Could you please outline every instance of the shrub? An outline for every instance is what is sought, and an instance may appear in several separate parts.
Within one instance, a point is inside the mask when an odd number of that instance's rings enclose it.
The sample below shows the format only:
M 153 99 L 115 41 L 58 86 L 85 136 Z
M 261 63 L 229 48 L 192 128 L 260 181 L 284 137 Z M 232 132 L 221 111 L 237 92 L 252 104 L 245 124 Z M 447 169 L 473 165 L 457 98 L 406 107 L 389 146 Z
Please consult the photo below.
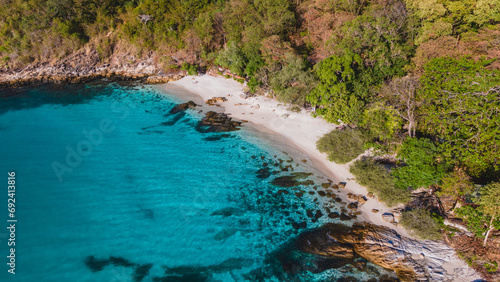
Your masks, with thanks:
M 415 210 L 403 212 L 400 223 L 413 234 L 423 239 L 437 240 L 441 238 L 441 229 L 439 224 L 436 219 L 434 219 L 428 211 L 424 209 L 415 209 Z
M 188 75 L 196 75 L 198 74 L 196 65 L 187 63 L 186 62 L 182 64 L 181 68 L 182 70 L 186 70 L 188 73 Z
M 255 77 L 251 77 L 247 84 L 248 88 L 249 86 L 249 90 L 251 93 L 255 93 L 257 89 L 257 87 L 259 87 L 261 83 Z
M 363 135 L 359 130 L 354 130 L 349 129 L 345 130 L 334 130 L 329 133 L 325 135 L 317 141 L 317 148 L 320 152 L 327 153 L 329 160 L 338 163 L 343 164 L 348 162 L 355 158 L 364 152 L 363 146 L 365 142 L 365 139 Z
M 363 159 L 355 162 L 350 168 L 351 173 L 355 176 L 358 183 L 368 188 L 368 191 L 374 193 L 378 198 L 389 206 L 393 206 L 399 203 L 404 203 L 410 200 L 410 193 L 404 189 L 399 189 L 394 186 L 394 178 L 389 172 L 371 159 Z
M 437 161 L 439 152 L 439 150 L 430 139 L 423 138 L 419 139 L 415 138 L 408 138 L 403 144 L 398 156 L 399 157 L 404 159 L 406 166 L 397 167 L 393 172 L 393 174 L 396 178 L 396 187 L 403 189 L 410 187 L 410 188 L 415 189 L 437 183 L 442 176 L 444 176 L 447 167 Z

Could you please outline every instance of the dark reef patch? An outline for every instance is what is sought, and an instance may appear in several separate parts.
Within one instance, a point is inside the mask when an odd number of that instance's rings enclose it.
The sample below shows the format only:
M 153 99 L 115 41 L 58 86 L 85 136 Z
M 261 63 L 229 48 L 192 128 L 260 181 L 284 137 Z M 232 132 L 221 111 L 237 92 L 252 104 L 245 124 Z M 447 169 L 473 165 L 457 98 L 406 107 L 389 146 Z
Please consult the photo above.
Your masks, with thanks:
M 257 178 L 264 179 L 268 178 L 270 177 L 272 173 L 270 169 L 267 167 L 260 169 L 256 172 Z
M 179 112 L 172 116 L 171 116 L 170 120 L 163 122 L 159 125 L 164 126 L 172 126 L 174 125 L 183 118 L 185 117 L 186 113 L 184 112 Z
M 117 267 L 121 267 L 134 268 L 134 275 L 133 273 L 134 282 L 140 282 L 149 274 L 149 270 L 152 268 L 153 264 L 148 264 L 140 265 L 131 262 L 125 258 L 119 257 L 110 256 L 109 259 L 97 259 L 93 256 L 89 256 L 84 259 L 85 265 L 93 272 L 98 272 L 103 270 L 107 266 L 112 265 Z
M 110 261 L 106 259 L 97 259 L 93 256 L 88 256 L 84 261 L 85 265 L 93 272 L 96 272 L 101 271 L 107 266 L 110 264 Z
M 202 273 L 187 273 L 189 274 L 179 275 L 173 275 L 161 277 L 154 277 L 151 281 L 158 282 L 203 282 L 208 281 L 211 277 L 211 275 Z
M 227 228 L 229 229 L 225 229 L 219 232 L 213 237 L 215 239 L 213 240 L 221 241 L 226 239 L 232 236 L 238 232 L 238 229 L 234 228 Z
M 152 268 L 153 264 L 149 263 L 151 264 L 146 264 L 138 266 L 135 270 L 133 275 L 134 279 L 135 282 L 139 282 L 143 280 L 149 273 L 150 269 Z
M 233 216 L 240 216 L 244 215 L 246 211 L 243 209 L 232 207 L 227 207 L 215 211 L 210 214 L 213 216 L 222 216 L 226 217 Z
M 236 137 L 234 135 L 226 134 L 216 134 L 218 135 L 213 135 L 202 138 L 206 141 L 219 141 L 223 139 L 224 138 L 232 138 Z
M 154 277 L 152 281 L 194 281 L 211 281 L 212 273 L 220 273 L 229 272 L 229 273 L 233 270 L 251 266 L 255 262 L 251 259 L 235 258 L 230 258 L 218 264 L 205 266 L 191 265 L 193 266 L 164 267 L 165 271 L 165 276 L 161 277 Z
M 135 266 L 135 264 L 125 259 L 120 257 L 116 257 L 110 256 L 109 260 L 108 260 L 110 264 L 112 264 L 116 266 L 131 267 Z
M 152 209 L 144 208 L 140 206 L 139 207 L 140 211 L 144 216 L 145 218 L 150 219 L 154 219 L 154 211 Z
M 297 172 L 292 174 L 278 177 L 272 180 L 271 184 L 276 185 L 274 186 L 284 187 L 286 188 L 293 187 L 301 185 L 307 186 L 308 185 L 314 185 L 314 182 L 311 180 L 304 180 L 311 175 L 313 173 Z

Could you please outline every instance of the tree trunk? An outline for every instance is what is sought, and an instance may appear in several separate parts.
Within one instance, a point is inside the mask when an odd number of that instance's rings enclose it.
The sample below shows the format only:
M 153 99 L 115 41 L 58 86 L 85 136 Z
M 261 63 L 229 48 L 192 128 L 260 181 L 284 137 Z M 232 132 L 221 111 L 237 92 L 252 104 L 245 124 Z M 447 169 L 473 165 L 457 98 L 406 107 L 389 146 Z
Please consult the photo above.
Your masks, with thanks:
M 492 217 L 489 224 L 489 229 L 486 234 L 483 244 L 483 246 L 486 246 L 487 240 L 490 233 L 494 228 L 493 229 L 493 224 L 494 216 L 492 216 Z

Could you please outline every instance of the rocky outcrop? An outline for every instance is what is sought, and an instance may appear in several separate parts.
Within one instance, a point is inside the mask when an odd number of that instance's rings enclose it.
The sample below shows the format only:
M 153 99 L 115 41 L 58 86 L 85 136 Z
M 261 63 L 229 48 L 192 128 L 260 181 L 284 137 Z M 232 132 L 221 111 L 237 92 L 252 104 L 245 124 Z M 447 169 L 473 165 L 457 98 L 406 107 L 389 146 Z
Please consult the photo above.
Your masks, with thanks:
M 164 74 L 157 64 L 157 56 L 150 54 L 140 58 L 129 53 L 123 53 L 117 52 L 104 62 L 100 58 L 98 53 L 95 48 L 83 48 L 76 51 L 70 56 L 54 62 L 39 62 L 31 64 L 22 69 L 0 69 L 0 88 L 17 87 L 27 85 L 52 83 L 56 84 L 81 83 L 97 79 L 138 80 L 151 84 L 164 83 L 171 81 L 177 80 L 185 76 L 185 72 L 181 72 L 173 74 Z
M 180 79 L 184 77 L 186 75 L 182 72 L 174 74 L 166 75 L 163 74 L 161 75 L 148 76 L 145 82 L 147 84 L 161 84 L 179 80 Z
M 209 111 L 203 119 L 198 123 L 197 130 L 201 132 L 222 132 L 235 131 L 240 129 L 239 126 L 243 123 L 238 121 L 234 121 L 227 115 L 223 113 L 217 113 L 213 111 Z
M 177 113 L 186 111 L 188 109 L 193 109 L 198 105 L 192 101 L 187 101 L 189 102 L 179 104 L 175 106 L 170 110 L 169 114 L 177 114 Z
M 443 264 L 455 256 L 454 250 L 445 244 L 433 241 L 419 241 L 404 237 L 390 228 L 364 223 L 355 223 L 352 227 L 336 224 L 327 224 L 320 228 L 303 233 L 297 238 L 296 247 L 300 251 L 329 258 L 350 259 L 361 257 L 375 264 L 396 272 L 399 278 L 404 281 L 449 281 L 454 279 L 453 274 L 448 272 L 443 268 Z

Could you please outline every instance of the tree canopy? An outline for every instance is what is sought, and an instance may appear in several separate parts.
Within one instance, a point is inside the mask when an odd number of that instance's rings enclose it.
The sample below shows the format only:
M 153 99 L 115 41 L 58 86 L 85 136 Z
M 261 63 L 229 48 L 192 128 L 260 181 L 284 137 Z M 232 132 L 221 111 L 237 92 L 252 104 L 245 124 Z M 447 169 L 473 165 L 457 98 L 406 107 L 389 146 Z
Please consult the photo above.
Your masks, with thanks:
M 421 127 L 424 131 L 437 137 L 446 162 L 466 167 L 468 174 L 478 177 L 487 174 L 497 173 L 500 168 L 500 76 L 498 70 L 487 70 L 488 61 L 473 61 L 466 58 L 459 59 L 445 58 L 437 58 L 429 62 L 425 67 L 425 71 L 421 79 L 422 86 L 420 90 L 423 102 L 419 110 L 421 117 Z

